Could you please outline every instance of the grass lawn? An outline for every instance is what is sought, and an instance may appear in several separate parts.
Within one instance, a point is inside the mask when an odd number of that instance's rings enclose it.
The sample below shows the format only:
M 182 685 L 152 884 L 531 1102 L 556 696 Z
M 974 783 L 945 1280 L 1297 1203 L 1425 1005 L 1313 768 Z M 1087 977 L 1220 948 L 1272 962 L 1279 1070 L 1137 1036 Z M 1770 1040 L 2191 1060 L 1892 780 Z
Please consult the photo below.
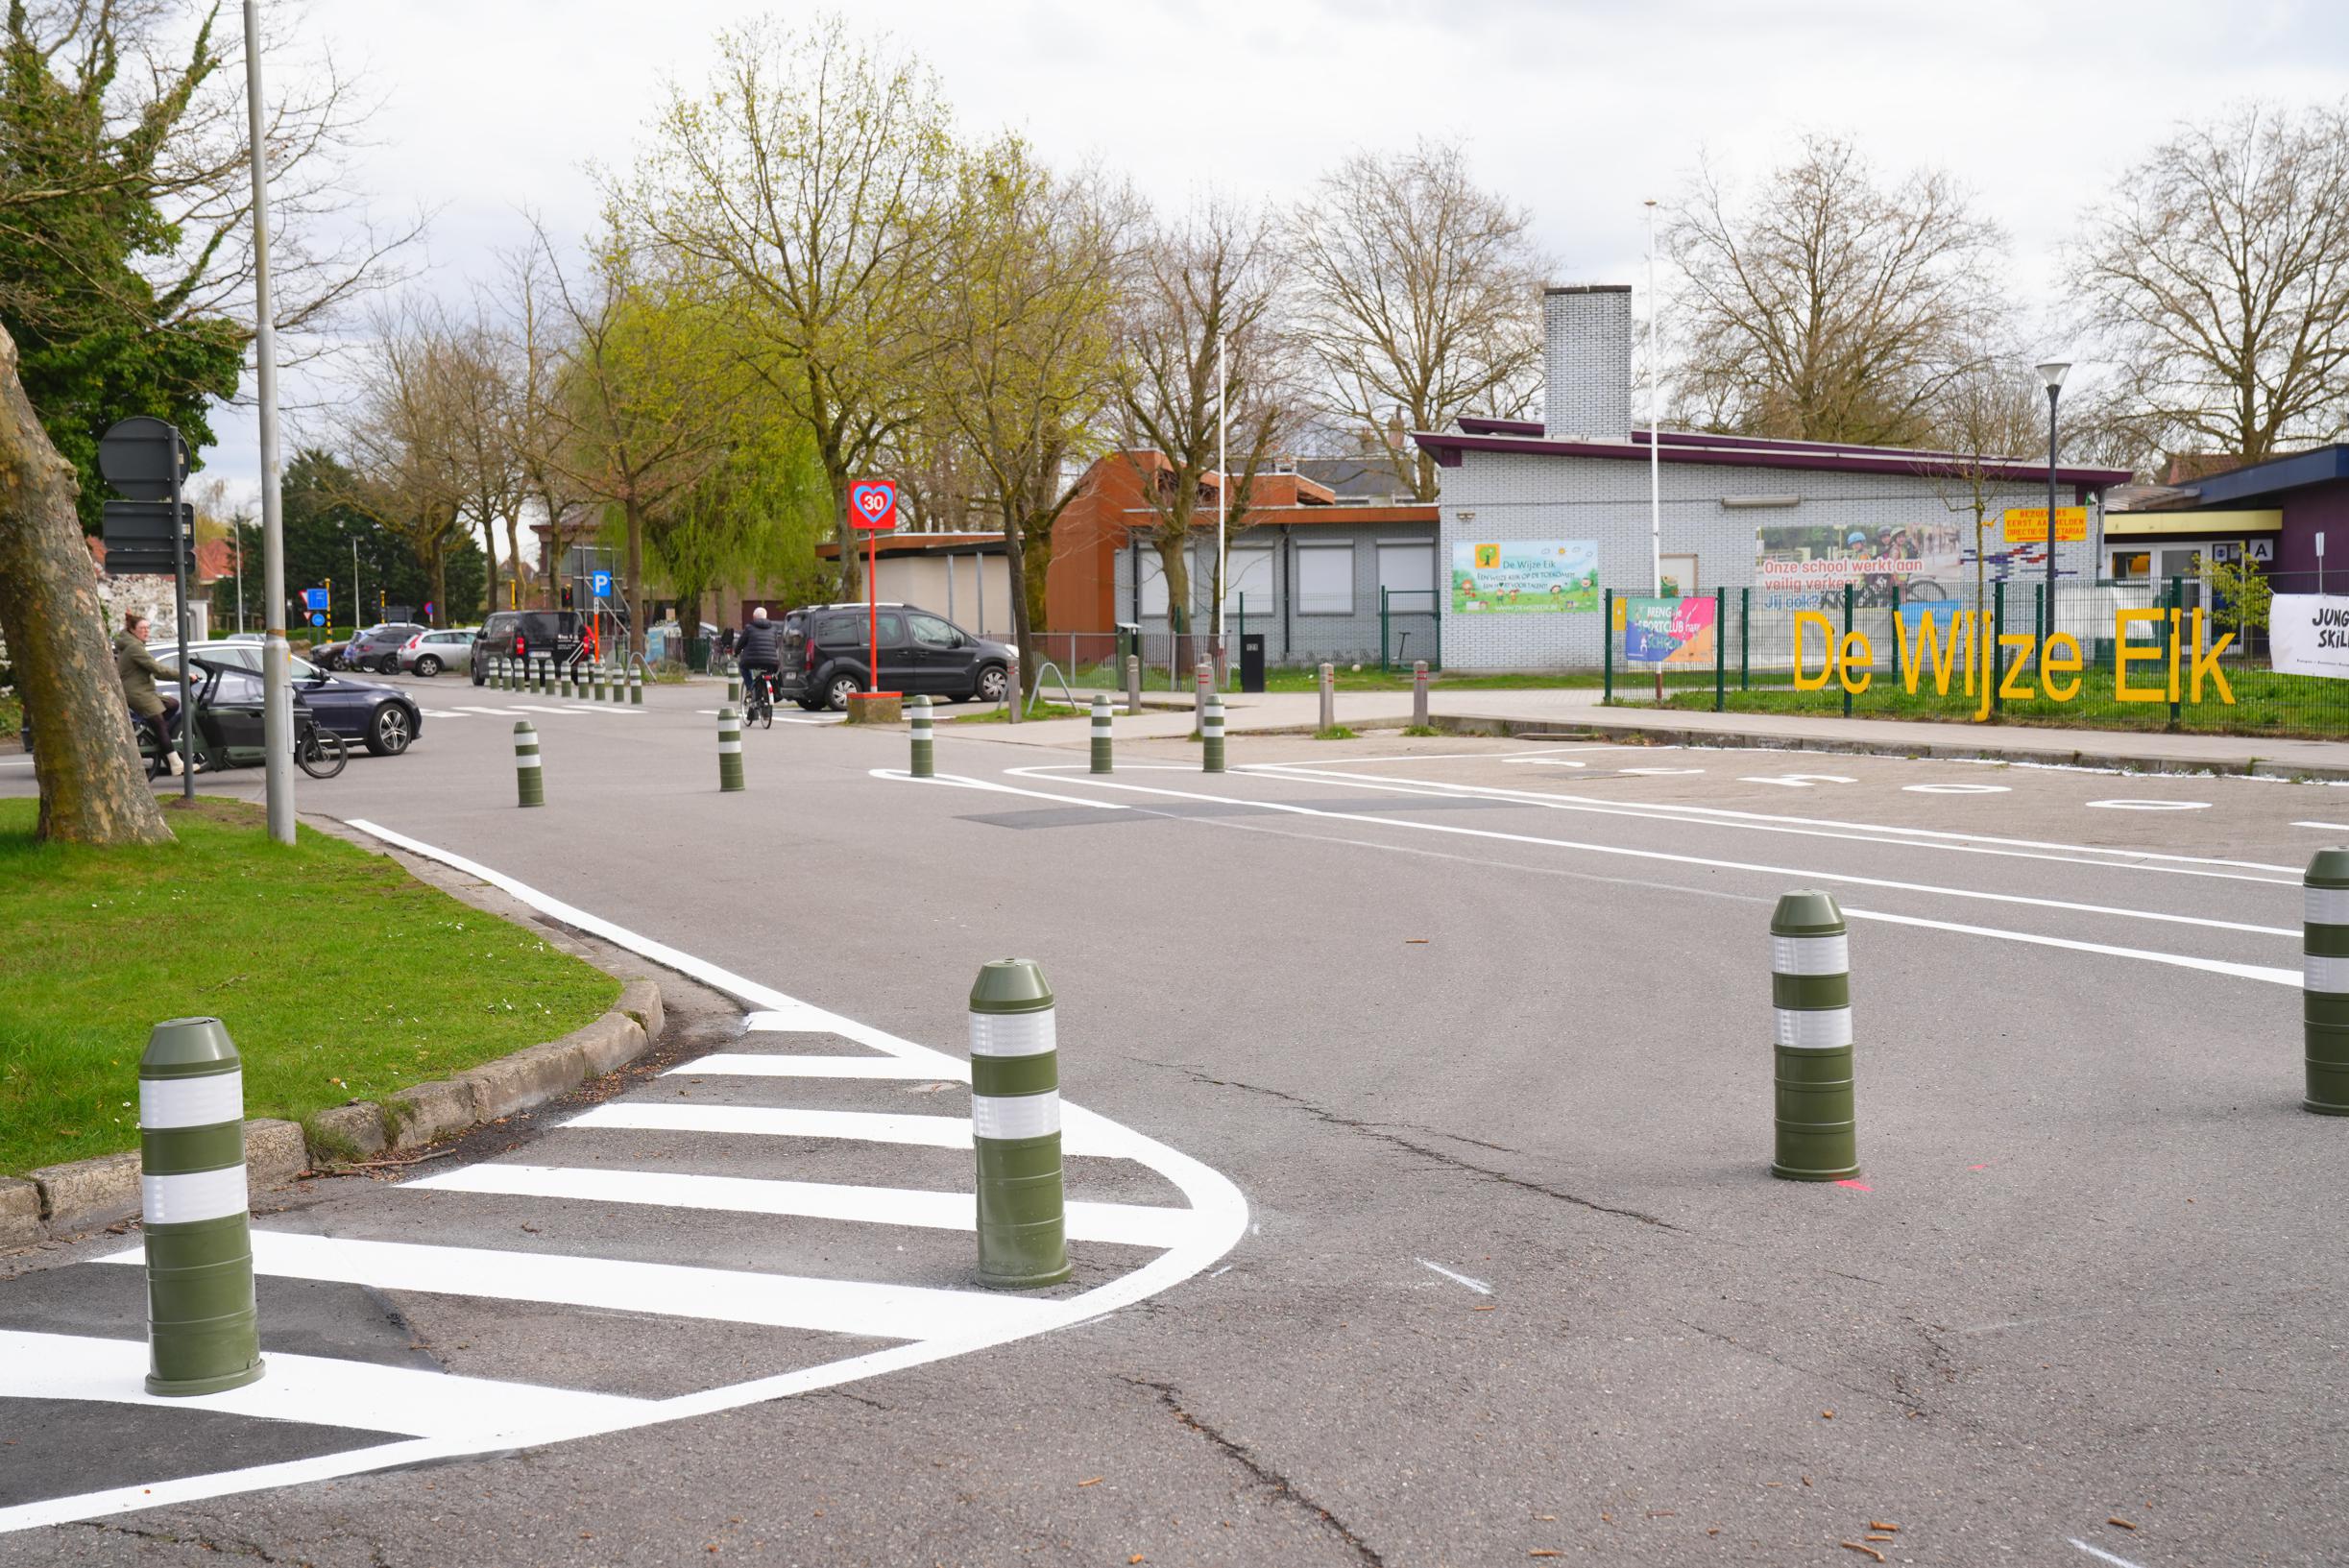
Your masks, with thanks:
M 162 850 L 98 850 L 34 843 L 35 801 L 0 801 L 0 953 L 7 954 L 7 1005 L 0 1009 L 0 1173 L 137 1147 L 136 1065 L 153 1023 L 175 1016 L 214 1014 L 225 1021 L 244 1059 L 246 1115 L 298 1120 L 354 1098 L 372 1099 L 570 1031 L 610 1008 L 620 983 L 522 928 L 478 911 L 412 878 L 393 860 L 303 827 L 291 849 L 268 841 L 259 807 L 201 798 L 193 809 L 166 809 L 179 844 Z
M 1022 722 L 1040 722 L 1047 719 L 1088 716 L 1090 709 L 1053 702 L 1039 702 L 1030 710 L 1023 707 Z M 945 722 L 956 724 L 1009 723 L 1008 709 L 997 708 L 982 712 L 950 717 Z
M 2223 704 L 2206 680 L 2202 702 L 2183 701 L 2179 709 L 2178 732 L 2334 739 L 2349 737 L 2349 683 L 2227 665 L 2223 669 L 2236 701 Z M 2161 732 L 2169 726 L 2168 703 L 2118 702 L 2110 669 L 2083 671 L 2081 691 L 2072 701 L 2060 703 L 2042 698 L 2007 703 L 1994 712 L 2004 722 L 2026 725 Z M 1979 700 L 1963 697 L 1954 677 L 1948 696 L 1936 694 L 1929 676 L 1921 679 L 1915 695 L 1903 690 L 1897 673 L 1878 669 L 1869 690 L 1853 698 L 1853 716 L 1965 723 L 1974 717 Z M 1840 688 L 1800 692 L 1785 688 L 1777 674 L 1771 689 L 1727 690 L 1725 710 L 1733 712 L 1805 712 L 1830 716 L 1842 714 Z M 1713 700 L 1709 681 L 1702 690 L 1682 690 L 1668 699 L 1668 707 L 1711 711 Z M 2140 664 L 2131 669 L 2131 688 L 2160 686 L 2165 678 L 2158 666 Z
M 1605 683 L 1602 671 L 1460 674 L 1431 671 L 1432 690 L 1596 689 Z M 1335 688 L 1342 691 L 1411 691 L 1414 676 L 1408 665 L 1386 673 L 1368 663 L 1359 673 L 1341 663 L 1332 671 Z M 1272 667 L 1266 670 L 1267 689 L 1272 692 L 1310 692 L 1319 688 L 1317 668 Z M 1112 666 L 1104 664 L 1080 669 L 1071 676 L 1071 685 L 1116 691 L 1124 690 L 1124 677 Z M 1144 697 L 1190 697 L 1189 684 L 1170 692 L 1162 665 L 1145 673 Z M 1674 670 L 1666 676 L 1666 687 L 1693 685 L 1700 679 L 1709 695 L 1713 674 L 1708 665 L 1702 672 Z M 1617 687 L 1653 688 L 1652 666 L 1640 665 L 1635 672 L 1618 668 L 1615 678 Z

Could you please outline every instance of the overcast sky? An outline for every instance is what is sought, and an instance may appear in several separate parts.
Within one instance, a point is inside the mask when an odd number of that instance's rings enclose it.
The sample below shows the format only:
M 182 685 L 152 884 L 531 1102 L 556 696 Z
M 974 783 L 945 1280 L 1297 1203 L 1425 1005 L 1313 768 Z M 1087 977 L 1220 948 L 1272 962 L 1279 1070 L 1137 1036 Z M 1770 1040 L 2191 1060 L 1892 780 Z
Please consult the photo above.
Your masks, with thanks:
M 1213 188 L 1287 201 L 1352 148 L 1405 146 L 1420 134 L 1464 141 L 1482 181 L 1529 207 L 1562 280 L 1643 281 L 1643 198 L 1672 199 L 1702 156 L 1731 171 L 1764 171 L 1806 131 L 1850 133 L 1887 173 L 1931 162 L 1952 171 L 2012 237 L 2019 292 L 2035 302 L 2047 299 L 2059 248 L 2121 172 L 2177 121 L 2252 96 L 2300 103 L 2349 92 L 2349 5 L 2323 0 L 860 0 L 854 16 L 932 64 L 966 131 L 1017 127 L 1054 161 L 1099 160 L 1172 209 Z M 670 82 L 700 83 L 717 32 L 760 9 L 707 0 L 315 0 L 308 26 L 385 101 L 361 174 L 380 215 L 434 208 L 424 285 L 456 298 L 526 232 L 519 208 L 536 207 L 559 236 L 582 233 L 596 216 L 590 161 L 624 166 Z M 208 469 L 247 495 L 257 482 L 253 413 L 224 409 Z M 808 8 L 776 8 L 786 21 L 805 22 Z

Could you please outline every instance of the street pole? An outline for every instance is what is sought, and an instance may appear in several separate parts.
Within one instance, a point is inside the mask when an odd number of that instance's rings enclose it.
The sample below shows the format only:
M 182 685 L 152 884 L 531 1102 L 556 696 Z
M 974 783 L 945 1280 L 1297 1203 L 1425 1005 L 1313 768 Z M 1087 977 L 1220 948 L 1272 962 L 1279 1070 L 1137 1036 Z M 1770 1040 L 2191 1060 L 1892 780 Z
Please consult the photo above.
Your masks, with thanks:
M 265 634 L 263 658 L 265 797 L 268 831 L 274 841 L 291 846 L 295 839 L 295 807 L 292 769 L 293 730 L 282 541 L 276 350 L 270 281 L 265 126 L 257 0 L 243 0 L 245 40 L 255 299 L 255 350 L 263 521 Z
M 2047 560 L 2045 623 L 2041 630 L 2043 668 L 2045 656 L 2045 639 L 2054 634 L 2056 616 L 2057 486 L 2057 411 L 2060 389 L 2070 367 L 2068 362 L 2049 361 L 2037 366 L 2048 396 L 2048 445 L 2047 465 L 2046 543 Z
M 1649 366 L 1649 432 L 1651 497 L 1651 594 L 1661 597 L 1660 548 L 1660 451 L 1659 412 L 1660 390 L 1659 363 L 1657 353 L 1658 320 L 1659 313 L 1656 285 L 1655 214 L 1658 202 L 1651 198 L 1645 202 L 1648 244 L 1647 277 L 1650 321 L 1648 333 Z M 1660 705 L 1664 696 L 1660 662 L 1655 666 L 1655 700 Z
M 1225 364 L 1225 337 L 1219 335 L 1217 347 L 1218 400 L 1218 495 L 1217 566 L 1215 576 L 1214 640 L 1215 672 L 1220 688 L 1225 673 L 1223 602 L 1225 592 L 1226 544 L 1228 519 L 1227 423 L 1226 419 L 1227 386 Z
M 179 743 L 182 767 L 183 800 L 193 805 L 195 773 L 192 741 L 196 727 L 195 686 L 189 675 L 187 645 L 189 540 L 182 525 L 182 476 L 185 462 L 185 443 L 176 426 L 170 426 L 170 526 L 174 542 L 176 645 L 182 699 Z

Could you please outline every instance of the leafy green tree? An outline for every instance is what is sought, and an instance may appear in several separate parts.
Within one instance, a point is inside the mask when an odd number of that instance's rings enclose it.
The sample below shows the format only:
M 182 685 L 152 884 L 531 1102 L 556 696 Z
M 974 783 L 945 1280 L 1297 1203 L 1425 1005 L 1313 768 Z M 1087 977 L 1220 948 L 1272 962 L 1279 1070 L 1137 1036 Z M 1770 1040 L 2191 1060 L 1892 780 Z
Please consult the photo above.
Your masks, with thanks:
M 704 617 L 703 601 L 714 591 L 734 583 L 794 601 L 817 597 L 829 570 L 814 552 L 832 527 L 823 470 L 805 428 L 781 418 L 759 415 L 780 413 L 749 397 L 740 405 L 747 417 L 724 461 L 674 502 L 650 517 L 645 533 L 646 555 L 677 601 L 680 629 L 690 638 Z
M 2272 605 L 2272 591 L 2269 579 L 2257 564 L 2241 558 L 2233 561 L 2205 563 L 2205 581 L 2218 603 L 2214 617 L 2221 625 L 2232 627 L 2237 639 L 2240 658 L 2247 665 L 2251 659 L 2251 631 L 2267 627 Z

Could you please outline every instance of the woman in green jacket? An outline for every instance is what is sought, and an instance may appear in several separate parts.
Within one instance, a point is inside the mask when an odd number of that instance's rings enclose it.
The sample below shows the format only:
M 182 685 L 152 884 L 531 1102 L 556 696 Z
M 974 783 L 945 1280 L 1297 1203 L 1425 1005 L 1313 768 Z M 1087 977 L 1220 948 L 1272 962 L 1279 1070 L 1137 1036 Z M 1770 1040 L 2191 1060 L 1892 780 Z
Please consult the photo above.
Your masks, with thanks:
M 182 773 L 182 763 L 171 741 L 171 723 L 180 707 L 178 701 L 157 691 L 157 679 L 175 682 L 180 678 L 172 669 L 157 661 L 147 649 L 148 617 L 137 611 L 126 612 L 126 628 L 113 639 L 116 665 L 126 701 L 134 716 L 153 735 L 158 755 L 166 759 L 170 774 Z

